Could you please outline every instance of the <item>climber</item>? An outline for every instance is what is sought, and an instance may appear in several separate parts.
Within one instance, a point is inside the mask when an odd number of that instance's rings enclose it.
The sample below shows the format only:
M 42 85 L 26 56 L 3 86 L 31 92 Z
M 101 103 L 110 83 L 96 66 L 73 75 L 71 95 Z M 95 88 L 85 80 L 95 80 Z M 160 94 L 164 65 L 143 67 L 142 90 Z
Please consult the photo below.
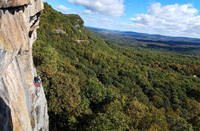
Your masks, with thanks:
M 35 87 L 39 88 L 41 85 L 41 78 L 40 80 L 39 76 L 35 76 L 37 77 L 34 77 L 34 83 Z

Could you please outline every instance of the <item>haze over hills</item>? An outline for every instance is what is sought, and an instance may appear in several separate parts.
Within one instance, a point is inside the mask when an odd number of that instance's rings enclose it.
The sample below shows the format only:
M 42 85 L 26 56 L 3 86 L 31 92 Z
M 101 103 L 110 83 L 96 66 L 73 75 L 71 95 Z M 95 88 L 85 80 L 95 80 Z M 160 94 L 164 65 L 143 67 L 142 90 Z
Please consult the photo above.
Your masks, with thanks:
M 101 32 L 110 33 L 114 33 L 121 34 L 134 37 L 137 38 L 146 38 L 153 39 L 166 40 L 164 39 L 171 40 L 175 40 L 179 41 L 177 40 L 183 41 L 185 40 L 198 41 L 200 45 L 200 38 L 185 37 L 181 37 L 167 36 L 156 34 L 152 34 L 142 33 L 130 31 L 124 31 L 112 30 L 103 28 L 99 28 L 87 26 L 86 28 L 87 28 L 94 31 Z
M 198 38 L 180 37 L 176 37 L 166 36 L 154 34 L 148 34 L 135 32 L 125 31 L 120 31 L 104 29 L 100 28 L 88 27 L 87 28 L 92 31 L 98 36 L 106 40 L 117 43 L 123 45 L 133 46 L 138 47 L 149 48 L 153 49 L 178 52 L 179 53 L 195 55 L 200 55 L 200 39 Z

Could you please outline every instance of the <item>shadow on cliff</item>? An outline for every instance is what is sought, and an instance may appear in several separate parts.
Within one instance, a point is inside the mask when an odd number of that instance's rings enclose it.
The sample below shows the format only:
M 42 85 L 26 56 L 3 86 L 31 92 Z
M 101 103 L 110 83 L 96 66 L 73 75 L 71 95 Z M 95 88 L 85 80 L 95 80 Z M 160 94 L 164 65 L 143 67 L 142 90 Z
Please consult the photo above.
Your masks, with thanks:
M 28 5 L 26 4 L 24 5 L 13 7 L 0 8 L 1 11 L 2 9 L 4 13 L 7 11 L 13 15 L 17 12 L 21 11 L 21 9 L 24 13 L 25 7 L 26 9 Z
M 11 111 L 10 109 L 6 104 L 2 98 L 0 98 L 0 131 L 13 131 L 13 129 L 12 124 L 13 126 L 11 115 Z

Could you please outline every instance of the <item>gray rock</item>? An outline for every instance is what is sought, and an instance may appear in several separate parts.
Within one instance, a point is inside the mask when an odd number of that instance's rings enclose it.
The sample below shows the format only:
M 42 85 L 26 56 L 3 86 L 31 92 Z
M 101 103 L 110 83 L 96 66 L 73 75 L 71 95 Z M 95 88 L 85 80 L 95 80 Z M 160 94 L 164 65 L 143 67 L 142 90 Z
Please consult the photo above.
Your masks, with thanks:
M 41 0 L 0 0 L 0 131 L 48 131 L 48 124 L 47 103 L 44 92 L 43 87 L 37 88 L 35 87 L 33 82 L 34 76 L 38 76 L 35 69 L 32 58 L 32 46 L 37 37 L 36 29 L 39 27 L 39 21 L 40 13 L 43 8 L 43 4 Z

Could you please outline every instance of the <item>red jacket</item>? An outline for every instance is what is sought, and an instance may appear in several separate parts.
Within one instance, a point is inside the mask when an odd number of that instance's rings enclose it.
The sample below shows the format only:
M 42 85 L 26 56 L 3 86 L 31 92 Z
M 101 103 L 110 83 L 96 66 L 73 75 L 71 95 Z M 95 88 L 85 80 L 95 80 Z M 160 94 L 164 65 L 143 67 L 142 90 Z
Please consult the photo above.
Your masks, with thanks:
M 35 87 L 39 88 L 41 86 L 40 83 L 34 83 Z

